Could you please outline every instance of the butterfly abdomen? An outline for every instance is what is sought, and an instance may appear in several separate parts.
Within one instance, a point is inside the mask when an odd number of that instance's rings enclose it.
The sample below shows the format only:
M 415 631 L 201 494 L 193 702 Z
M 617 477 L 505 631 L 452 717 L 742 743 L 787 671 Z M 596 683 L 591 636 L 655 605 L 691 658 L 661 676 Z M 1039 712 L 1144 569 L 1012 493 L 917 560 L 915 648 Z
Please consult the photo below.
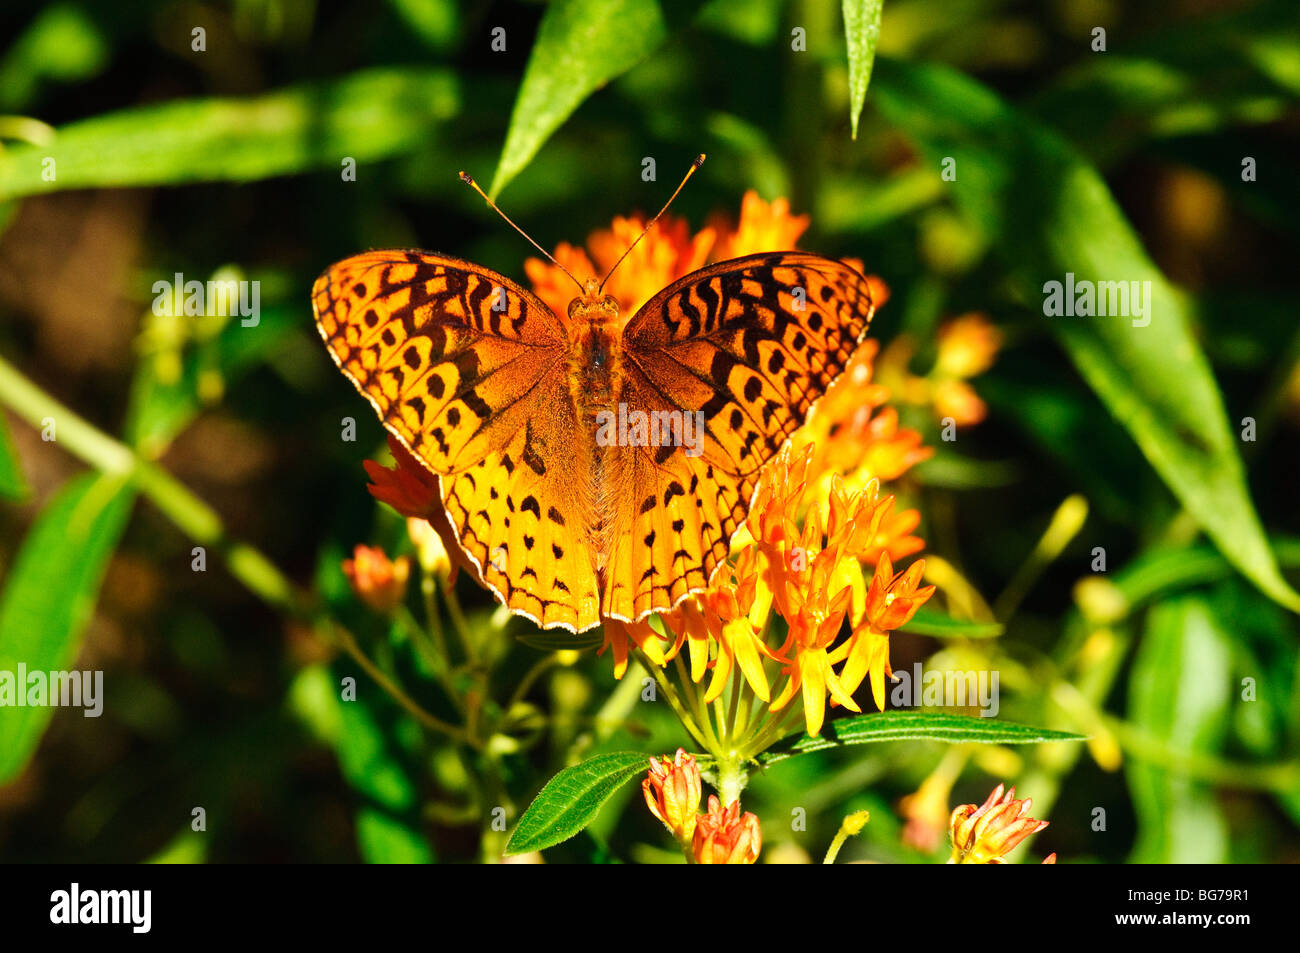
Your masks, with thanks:
M 613 511 L 617 498 L 617 475 L 608 468 L 611 447 L 617 442 L 618 398 L 621 388 L 623 354 L 621 344 L 617 305 L 612 298 L 592 298 L 575 299 L 569 310 L 571 333 L 569 379 L 572 397 L 583 427 L 592 438 L 590 489 L 592 504 L 592 548 L 596 571 L 603 585 L 609 532 L 613 524 Z

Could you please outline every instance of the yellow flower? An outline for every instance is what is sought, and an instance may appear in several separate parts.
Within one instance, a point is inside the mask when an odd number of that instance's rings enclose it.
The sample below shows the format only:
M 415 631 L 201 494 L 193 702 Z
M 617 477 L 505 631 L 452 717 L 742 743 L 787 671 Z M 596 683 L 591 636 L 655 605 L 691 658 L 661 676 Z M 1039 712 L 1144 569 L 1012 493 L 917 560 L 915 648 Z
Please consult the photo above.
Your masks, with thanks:
M 453 571 L 452 557 L 443 538 L 428 520 L 412 516 L 407 518 L 406 522 L 408 535 L 415 546 L 418 560 L 424 571 L 439 575 L 450 575 Z
M 665 658 L 670 661 L 685 643 L 688 648 L 692 681 L 699 682 L 710 664 L 714 672 L 704 696 L 705 703 L 711 703 L 722 694 L 733 669 L 736 665 L 756 696 L 766 702 L 770 697 L 770 688 L 761 655 L 777 658 L 758 637 L 762 622 L 766 617 L 772 598 L 758 570 L 760 555 L 753 546 L 741 550 L 733 563 L 725 564 L 707 591 L 687 600 L 673 612 L 661 614 L 665 626 L 678 637 Z M 709 663 L 709 644 L 716 645 L 716 659 Z
M 409 560 L 404 556 L 393 562 L 381 549 L 364 545 L 356 545 L 353 558 L 343 560 L 342 567 L 353 589 L 362 601 L 376 611 L 387 614 L 396 608 L 403 600 L 409 572 Z
M 842 683 L 848 692 L 853 693 L 866 677 L 870 678 L 873 698 L 878 709 L 884 711 L 884 678 L 892 674 L 888 662 L 888 633 L 909 622 L 916 611 L 934 594 L 935 586 L 918 587 L 924 568 L 924 560 L 918 560 L 905 571 L 895 574 L 888 551 L 880 555 L 874 576 L 866 594 L 864 610 L 855 623 L 854 633 L 835 655 L 836 662 L 842 657 L 846 660 L 841 675 Z
M 963 756 L 956 766 L 956 770 L 951 769 L 946 758 L 921 784 L 915 792 L 902 798 L 899 804 L 899 812 L 905 821 L 902 837 L 903 843 L 927 853 L 935 851 L 950 820 L 949 806 L 952 786 L 964 760 Z
M 751 190 L 743 196 L 739 221 L 735 226 L 721 219 L 692 236 L 687 221 L 664 214 L 610 277 L 604 291 L 619 301 L 621 318 L 626 321 L 649 299 L 673 282 L 709 263 L 761 252 L 792 250 L 809 223 L 809 215 L 791 215 L 788 200 L 780 198 L 768 203 Z M 610 228 L 592 232 L 584 249 L 564 242 L 555 247 L 554 257 L 581 281 L 589 277 L 603 278 L 644 230 L 647 219 L 640 214 L 615 218 Z M 564 321 L 576 288 L 558 266 L 537 257 L 525 260 L 525 271 L 537 295 Z M 872 279 L 883 289 L 879 279 Z
M 941 419 L 950 418 L 959 427 L 972 426 L 983 421 L 987 415 L 987 406 L 967 381 L 956 379 L 942 379 L 934 382 L 929 390 L 936 415 Z
M 693 853 L 697 864 L 753 864 L 757 859 L 761 849 L 761 832 L 758 818 L 751 813 L 740 814 L 739 800 L 734 801 L 724 811 L 717 795 L 709 795 L 708 812 L 699 816 L 693 838 Z
M 941 326 L 937 332 L 938 356 L 932 373 L 940 377 L 967 379 L 983 373 L 991 367 L 1002 342 L 1002 334 L 982 313 L 969 313 L 950 320 Z
M 831 666 L 839 657 L 831 650 L 850 607 L 856 609 L 855 617 L 863 612 L 867 597 L 858 560 L 861 553 L 877 536 L 883 519 L 892 505 L 893 497 L 878 498 L 878 483 L 873 481 L 863 490 L 850 496 L 839 477 L 832 478 L 824 533 L 820 506 L 813 505 L 807 512 L 802 533 L 796 537 L 787 513 L 798 505 L 805 484 L 797 477 L 804 471 L 809 454 L 808 449 L 796 462 L 785 452 L 761 480 L 750 515 L 751 531 L 759 530 L 758 545 L 766 558 L 775 604 L 789 626 L 789 634 L 778 654 L 789 659 L 782 672 L 790 677 L 784 689 L 769 705 L 774 712 L 781 709 L 802 689 L 806 729 L 811 736 L 819 735 L 824 721 L 826 698 L 853 711 L 861 710 L 851 697 L 853 688 L 844 684 Z M 763 489 L 763 480 L 772 479 L 767 493 Z
M 934 588 L 915 591 L 922 565 L 869 588 L 863 567 L 889 566 L 922 550 L 925 542 L 915 534 L 922 521 L 917 510 L 892 511 L 894 498 L 880 489 L 932 454 L 916 430 L 900 427 L 897 411 L 887 405 L 890 391 L 873 380 L 878 344 L 867 340 L 806 423 L 759 476 L 745 524 L 733 539 L 731 556 L 711 577 L 708 587 L 658 615 L 670 644 L 664 649 L 648 620 L 631 624 L 605 619 L 603 651 L 613 649 L 616 676 L 623 676 L 633 644 L 658 666 L 685 654 L 687 678 L 697 684 L 710 676 L 700 700 L 706 707 L 722 699 L 728 684 L 741 677 L 744 691 L 778 711 L 802 696 L 806 729 L 816 735 L 823 727 L 827 702 L 859 711 L 852 692 L 870 675 L 877 696 L 888 665 L 888 622 L 896 626 L 902 606 L 923 603 Z M 745 193 L 736 223 L 716 217 L 695 235 L 684 220 L 665 216 L 638 242 L 604 288 L 618 300 L 624 320 L 666 286 L 706 264 L 756 253 L 794 249 L 811 218 L 793 214 L 785 198 L 767 202 L 752 191 Z M 615 218 L 609 229 L 592 232 L 583 248 L 561 243 L 554 257 L 579 279 L 604 276 L 640 235 L 646 219 L 639 215 Z M 574 293 L 571 280 L 554 264 L 531 258 L 525 268 L 537 294 L 564 320 Z M 878 307 L 890 292 L 881 279 L 867 275 L 861 261 L 845 258 L 844 262 L 865 276 Z M 771 609 L 787 623 L 780 645 L 764 641 Z M 953 347 L 965 340 L 969 350 L 980 341 L 973 326 L 960 325 L 954 333 Z M 767 661 L 777 661 L 784 679 L 775 698 Z M 846 619 L 852 634 L 841 638 Z
M 895 563 L 924 549 L 924 540 L 911 534 L 919 526 L 921 515 L 915 508 L 901 511 L 892 511 L 886 515 L 882 521 L 878 532 L 861 556 L 861 561 L 866 565 L 875 565 L 882 554 L 887 554 Z
M 597 654 L 602 656 L 607 649 L 612 649 L 614 660 L 614 672 L 616 679 L 621 679 L 626 672 L 630 645 L 636 645 L 653 664 L 662 666 L 665 660 L 659 643 L 663 638 L 645 621 L 630 623 L 611 618 L 603 617 L 602 622 L 603 645 Z
M 693 756 L 679 748 L 674 757 L 665 756 L 650 759 L 649 773 L 642 783 L 644 797 L 651 813 L 664 824 L 677 841 L 684 846 L 691 844 L 695 830 L 702 789 L 700 773 Z
M 953 851 L 948 863 L 985 864 L 1003 864 L 1005 855 L 1027 837 L 1047 827 L 1049 822 L 1032 819 L 1028 813 L 1032 806 L 1032 799 L 1016 800 L 1014 787 L 1004 794 L 1004 787 L 1000 783 L 982 805 L 967 804 L 959 806 L 952 812 L 950 823 Z M 1055 863 L 1055 854 L 1048 861 Z

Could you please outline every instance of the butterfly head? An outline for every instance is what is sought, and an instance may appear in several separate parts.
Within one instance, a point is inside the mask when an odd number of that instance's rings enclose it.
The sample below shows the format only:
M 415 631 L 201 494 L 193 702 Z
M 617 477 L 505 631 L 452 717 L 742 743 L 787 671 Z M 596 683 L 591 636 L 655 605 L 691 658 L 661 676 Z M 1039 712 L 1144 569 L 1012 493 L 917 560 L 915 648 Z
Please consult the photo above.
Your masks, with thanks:
M 613 296 L 601 293 L 601 283 L 594 278 L 588 278 L 583 285 L 583 294 L 571 300 L 568 310 L 568 316 L 571 323 L 604 325 L 612 323 L 619 317 L 619 304 Z

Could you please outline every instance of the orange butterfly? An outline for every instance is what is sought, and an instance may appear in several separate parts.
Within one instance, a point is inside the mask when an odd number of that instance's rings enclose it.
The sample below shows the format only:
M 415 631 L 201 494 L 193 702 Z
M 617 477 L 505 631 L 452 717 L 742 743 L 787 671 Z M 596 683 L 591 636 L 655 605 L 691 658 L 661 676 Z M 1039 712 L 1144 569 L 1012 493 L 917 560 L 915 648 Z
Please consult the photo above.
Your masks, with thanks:
M 438 478 L 440 495 L 458 541 L 484 583 L 507 607 L 544 628 L 590 629 L 605 616 L 631 623 L 673 608 L 688 595 L 705 589 L 744 520 L 761 468 L 805 421 L 819 397 L 843 370 L 873 317 L 879 288 L 846 263 L 794 250 L 757 254 L 710 265 L 673 282 L 622 323 L 617 302 L 589 279 L 562 318 L 513 280 L 471 262 L 421 250 L 389 250 L 360 254 L 329 267 L 313 285 L 313 305 L 319 330 L 335 362 L 373 406 L 387 429 Z M 460 174 L 495 209 L 470 176 Z M 673 197 L 703 160 L 700 155 Z

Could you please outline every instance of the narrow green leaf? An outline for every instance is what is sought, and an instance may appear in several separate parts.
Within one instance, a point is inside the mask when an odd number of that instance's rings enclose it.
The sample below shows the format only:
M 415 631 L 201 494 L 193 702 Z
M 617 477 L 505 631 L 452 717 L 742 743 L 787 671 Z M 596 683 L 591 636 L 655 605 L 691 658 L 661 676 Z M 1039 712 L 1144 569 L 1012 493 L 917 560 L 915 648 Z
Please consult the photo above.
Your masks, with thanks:
M 19 499 L 27 497 L 28 489 L 17 454 L 15 450 L 4 414 L 0 411 L 0 498 Z
M 563 769 L 546 784 L 521 817 L 507 844 L 506 853 L 512 855 L 545 849 L 571 838 L 591 823 L 603 805 L 618 788 L 648 768 L 649 756 L 638 752 L 615 752 L 594 757 L 580 764 Z
M 944 713 L 887 711 L 834 720 L 825 725 L 820 736 L 794 735 L 785 738 L 759 756 L 760 763 L 769 764 L 798 755 L 850 745 L 903 740 L 960 743 L 1020 744 L 1083 740 L 1083 735 L 979 717 Z
M 1129 682 L 1129 720 L 1179 753 L 1217 754 L 1228 729 L 1232 637 L 1216 622 L 1204 600 L 1187 595 L 1153 607 Z M 1140 827 L 1131 860 L 1136 863 L 1222 863 L 1228 860 L 1228 829 L 1209 786 L 1163 767 L 1156 767 L 1135 756 L 1128 759 L 1126 770 Z
M 852 137 L 856 141 L 859 120 L 870 81 L 880 29 L 883 0 L 842 0 L 842 8 L 848 52 L 850 97 L 850 113 Z
M 1150 283 L 1145 316 L 1044 317 L 1092 388 L 1131 435 L 1151 465 L 1230 561 L 1272 599 L 1300 611 L 1300 596 L 1283 580 L 1247 491 L 1242 463 L 1213 374 L 1191 329 L 1189 307 L 1151 261 L 1096 170 L 1060 138 L 1006 105 L 990 90 L 947 68 L 889 61 L 877 71 L 876 97 L 885 113 L 920 145 L 937 176 L 944 159 L 951 159 L 953 196 L 1000 253 L 1028 307 L 1043 310 L 1049 282 L 1122 282 Z
M 135 493 L 119 479 L 84 475 L 70 480 L 45 506 L 23 542 L 0 597 L 0 674 L 16 679 L 20 663 L 28 673 L 64 671 L 76 661 L 81 635 L 91 616 L 104 571 L 126 523 Z M 13 778 L 27 763 L 52 714 L 54 708 L 6 705 L 0 708 L 0 785 Z M 14 685 L 15 690 L 25 692 L 26 686 Z
M 666 41 L 671 31 L 690 18 L 701 4 L 684 0 L 553 0 L 543 16 L 514 107 L 506 140 L 490 191 L 494 197 L 532 160 L 541 146 L 593 91 L 637 65 Z
M 443 70 L 375 69 L 330 82 L 297 86 L 258 97 L 242 99 L 190 99 L 128 109 L 61 126 L 54 142 L 47 145 L 17 145 L 0 153 L 0 199 L 67 189 L 172 184 L 199 181 L 247 181 L 288 174 L 323 165 L 337 166 L 344 156 L 361 163 L 412 150 L 427 141 L 437 123 L 455 114 L 460 100 L 454 75 Z
M 906 625 L 902 626 L 902 630 L 917 634 L 939 638 L 966 638 L 981 639 L 994 638 L 1003 634 L 1005 627 L 1000 623 L 992 622 L 986 623 L 958 620 L 936 609 L 921 607 Z

